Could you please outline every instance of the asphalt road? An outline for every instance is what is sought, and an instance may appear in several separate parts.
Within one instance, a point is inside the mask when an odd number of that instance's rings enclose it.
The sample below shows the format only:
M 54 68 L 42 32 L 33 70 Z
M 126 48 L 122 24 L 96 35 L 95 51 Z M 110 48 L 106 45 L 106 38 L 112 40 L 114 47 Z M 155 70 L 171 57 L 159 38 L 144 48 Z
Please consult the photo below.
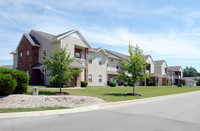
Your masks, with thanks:
M 138 103 L 128 104 L 120 106 L 102 109 L 93 111 L 78 113 L 68 114 L 40 117 L 16 118 L 8 119 L 0 119 L 0 131 L 124 131 L 161 131 L 200 131 L 200 92 L 194 92 L 192 93 L 184 94 L 184 95 L 168 97 L 164 99 L 161 99 L 143 102 Z

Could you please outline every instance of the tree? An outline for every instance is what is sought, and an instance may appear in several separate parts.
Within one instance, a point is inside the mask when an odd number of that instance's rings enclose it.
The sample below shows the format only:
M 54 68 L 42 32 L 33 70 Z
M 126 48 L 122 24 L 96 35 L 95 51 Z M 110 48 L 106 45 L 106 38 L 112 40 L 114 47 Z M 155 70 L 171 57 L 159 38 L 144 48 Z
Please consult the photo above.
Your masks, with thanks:
M 197 70 L 193 67 L 188 67 L 188 66 L 184 69 L 183 74 L 183 76 L 186 77 L 196 77 L 198 74 Z
M 57 47 L 53 52 L 52 50 L 52 56 L 50 56 L 50 58 L 45 57 L 47 56 L 43 56 L 45 59 L 43 63 L 46 67 L 46 69 L 50 71 L 50 73 L 48 74 L 51 78 L 52 79 L 59 82 L 60 90 L 60 94 L 61 92 L 61 87 L 62 83 L 65 84 L 67 84 L 68 81 L 76 75 L 81 73 L 81 69 L 76 69 L 69 67 L 70 63 L 71 63 L 75 60 L 72 58 L 70 58 L 70 53 L 67 53 L 67 52 L 66 48 L 61 48 L 60 51 Z
M 145 58 L 143 54 L 143 50 L 140 49 L 138 45 L 134 46 L 130 44 L 128 46 L 128 51 L 130 55 L 130 58 L 128 59 L 122 59 L 124 60 L 120 63 L 120 67 L 121 71 L 119 71 L 119 77 L 117 77 L 126 83 L 130 83 L 129 84 L 133 85 L 133 95 L 135 95 L 135 83 L 139 81 L 143 81 L 150 78 L 150 74 L 145 74 L 144 71 L 147 65 L 146 62 Z

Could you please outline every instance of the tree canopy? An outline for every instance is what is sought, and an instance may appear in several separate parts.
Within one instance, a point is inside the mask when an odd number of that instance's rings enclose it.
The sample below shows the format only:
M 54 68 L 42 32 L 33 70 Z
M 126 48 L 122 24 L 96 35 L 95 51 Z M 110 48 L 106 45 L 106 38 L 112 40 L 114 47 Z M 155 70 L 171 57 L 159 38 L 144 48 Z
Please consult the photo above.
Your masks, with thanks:
M 61 86 L 62 84 L 66 84 L 67 86 L 67 82 L 76 75 L 81 73 L 81 69 L 75 69 L 70 67 L 70 63 L 71 63 L 75 60 L 72 58 L 70 58 L 70 53 L 67 52 L 66 48 L 61 48 L 60 51 L 57 47 L 53 52 L 52 50 L 52 56 L 49 58 L 45 56 L 43 56 L 45 59 L 43 63 L 46 67 L 46 69 L 50 71 L 50 73 L 49 75 L 51 80 L 58 81 L 60 86 L 60 93 L 61 91 Z
M 130 83 L 129 84 L 133 85 L 133 96 L 135 92 L 135 90 L 134 85 L 135 87 L 136 82 L 143 81 L 147 78 L 149 79 L 150 78 L 150 74 L 143 73 L 147 65 L 146 62 L 145 57 L 143 53 L 143 50 L 140 49 L 139 46 L 136 45 L 136 46 L 129 44 L 128 47 L 129 48 L 128 50 L 130 57 L 129 59 L 122 59 L 124 60 L 120 63 L 120 67 L 121 71 L 119 71 L 119 77 L 117 77 L 126 83 Z
M 199 74 L 195 68 L 193 67 L 188 67 L 188 66 L 184 69 L 183 74 L 183 76 L 186 77 L 195 77 L 199 75 Z

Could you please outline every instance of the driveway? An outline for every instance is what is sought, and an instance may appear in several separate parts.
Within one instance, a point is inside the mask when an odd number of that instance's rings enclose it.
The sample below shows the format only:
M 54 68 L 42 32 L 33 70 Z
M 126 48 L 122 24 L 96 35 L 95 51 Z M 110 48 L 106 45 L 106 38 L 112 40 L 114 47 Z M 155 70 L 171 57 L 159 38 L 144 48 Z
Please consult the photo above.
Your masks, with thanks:
M 198 90 L 197 92 L 187 93 L 180 95 L 176 95 L 164 98 L 165 99 L 158 99 L 154 100 L 135 103 L 122 105 L 109 108 L 105 108 L 98 110 L 78 113 L 58 115 L 38 117 L 17 118 L 7 119 L 0 119 L 0 130 L 5 131 L 31 131 L 35 130 L 40 131 L 93 131 L 123 131 L 121 130 L 130 131 L 136 130 L 145 131 L 158 131 L 163 130 L 168 131 L 189 131 L 187 130 L 196 131 L 200 131 L 200 93 Z

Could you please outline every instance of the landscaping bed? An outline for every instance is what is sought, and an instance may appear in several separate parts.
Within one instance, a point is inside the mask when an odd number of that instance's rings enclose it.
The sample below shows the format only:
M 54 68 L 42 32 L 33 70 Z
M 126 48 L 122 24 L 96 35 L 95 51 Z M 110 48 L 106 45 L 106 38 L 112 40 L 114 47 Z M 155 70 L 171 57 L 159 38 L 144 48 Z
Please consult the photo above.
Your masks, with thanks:
M 105 102 L 101 99 L 87 96 L 50 96 L 41 96 L 23 95 L 11 95 L 7 96 L 1 96 L 0 99 L 0 108 L 29 108 L 48 107 L 67 107 L 72 108 L 86 106 L 102 103 Z

